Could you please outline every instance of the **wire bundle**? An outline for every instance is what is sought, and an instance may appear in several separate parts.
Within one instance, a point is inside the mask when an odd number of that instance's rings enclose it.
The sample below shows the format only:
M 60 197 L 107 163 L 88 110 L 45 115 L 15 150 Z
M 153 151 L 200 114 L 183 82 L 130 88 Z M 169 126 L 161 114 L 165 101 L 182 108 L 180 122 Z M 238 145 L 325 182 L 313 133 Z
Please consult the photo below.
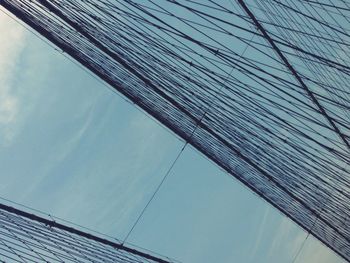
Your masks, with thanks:
M 155 256 L 145 252 L 138 248 L 129 247 L 108 239 L 100 237 L 60 223 L 54 220 L 50 220 L 0 203 L 0 262 L 62 262 L 91 262 L 100 263 L 104 262 L 127 263 L 166 263 L 175 262 L 157 255 Z
M 3 0 L 2 5 L 78 61 L 199 150 L 255 192 L 346 259 L 350 261 L 350 178 L 349 174 L 350 98 L 350 4 L 343 0 L 252 0 L 248 1 L 180 0 L 149 0 L 145 1 L 121 0 L 81 0 Z

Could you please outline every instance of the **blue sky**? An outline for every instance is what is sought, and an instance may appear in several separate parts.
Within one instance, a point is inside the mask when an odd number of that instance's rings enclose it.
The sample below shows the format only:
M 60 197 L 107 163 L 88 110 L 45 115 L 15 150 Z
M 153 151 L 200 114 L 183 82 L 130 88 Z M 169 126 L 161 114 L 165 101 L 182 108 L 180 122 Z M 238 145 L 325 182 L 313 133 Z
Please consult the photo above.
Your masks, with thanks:
M 120 239 L 124 238 L 151 195 L 184 144 L 169 131 L 104 85 L 98 80 L 18 24 L 1 13 L 0 18 L 0 159 L 1 175 L 0 196 L 97 230 Z M 288 219 L 190 147 L 186 148 L 171 173 L 127 241 L 184 262 L 291 262 L 305 239 L 306 233 Z M 309 236 L 296 262 L 325 263 L 344 262 L 327 248 Z

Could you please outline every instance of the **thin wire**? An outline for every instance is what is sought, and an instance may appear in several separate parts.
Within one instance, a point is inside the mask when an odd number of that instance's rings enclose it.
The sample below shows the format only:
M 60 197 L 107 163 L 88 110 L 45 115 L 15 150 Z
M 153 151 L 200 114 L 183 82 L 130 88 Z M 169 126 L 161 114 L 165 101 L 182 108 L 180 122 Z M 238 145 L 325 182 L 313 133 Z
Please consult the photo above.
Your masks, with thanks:
M 304 247 L 304 246 L 306 243 L 306 242 L 310 235 L 310 231 L 309 230 L 305 239 L 304 239 L 302 244 L 301 245 L 299 249 L 295 255 L 292 261 L 292 263 L 295 263 L 301 252 Z
M 123 243 L 118 239 L 114 237 L 89 228 L 72 222 L 68 220 L 55 216 L 38 209 L 16 202 L 0 196 L 0 199 L 7 202 L 8 203 L 15 205 L 15 207 L 21 207 L 29 210 L 30 211 L 38 213 L 42 215 L 44 215 L 51 219 L 51 221 L 56 222 L 58 223 L 63 222 L 67 223 L 72 226 L 78 227 L 78 229 L 84 229 L 91 233 L 94 233 L 101 237 L 104 237 L 113 240 L 117 241 L 119 244 L 123 245 L 127 243 L 129 247 L 133 247 L 138 248 L 143 251 L 147 251 L 154 255 L 157 255 L 170 260 L 173 262 L 181 262 L 181 261 L 171 258 L 151 250 L 135 244 L 128 242 Z
M 41 210 L 28 206 L 18 202 L 16 202 L 0 196 L 0 199 L 7 202 L 15 205 L 21 207 L 25 208 L 31 211 L 36 212 L 51 218 L 54 222 L 55 221 L 54 219 L 70 224 L 70 225 L 78 227 L 89 231 L 115 240 L 119 242 L 120 242 L 120 240 L 112 236 L 106 234 L 81 225 L 75 223 L 70 221 L 50 214 Z M 132 242 L 131 245 L 133 245 Z
M 50 47 L 66 58 L 77 66 L 92 77 L 109 90 L 125 101 L 135 106 L 135 104 L 128 99 L 123 96 L 117 91 L 105 82 L 103 81 L 94 74 L 93 74 L 79 63 L 73 59 L 61 50 L 60 50 L 55 46 L 25 24 L 20 22 L 15 18 L 10 15 L 1 8 L 0 7 L 0 12 L 1 12 L 23 27 L 32 34 L 45 43 Z M 121 243 L 123 245 L 126 243 L 136 246 L 136 245 L 126 241 L 140 220 L 157 193 L 168 176 L 188 144 L 187 140 L 175 159 L 151 197 L 127 235 Z M 42 211 L 10 200 L 0 196 L 0 199 L 4 200 L 11 203 L 15 204 L 40 213 L 45 215 L 49 217 L 55 222 L 54 218 L 58 219 L 65 222 L 96 233 L 107 237 L 112 238 L 120 242 L 120 240 L 114 237 L 99 232 L 83 226 L 72 222 L 52 215 Z M 143 111 L 136 105 L 136 108 L 146 116 L 154 121 L 159 122 L 152 117 L 148 115 Z M 190 139 L 198 126 L 193 130 Z M 139 247 L 142 249 L 147 250 L 141 247 Z M 205 115 L 204 113 L 202 120 Z M 159 126 L 163 127 L 162 125 Z
M 122 243 L 123 244 L 124 244 L 131 234 L 137 225 L 151 203 L 162 186 L 166 179 L 167 179 L 173 168 L 189 143 L 189 141 L 192 137 L 196 131 L 202 121 L 209 112 L 210 110 L 218 99 L 219 94 L 222 92 L 223 86 L 221 86 L 214 99 L 210 106 L 209 105 L 204 113 L 197 123 L 195 127 L 176 157 L 165 174 L 161 181 L 157 187 L 141 212 L 133 225 L 130 230 L 127 234 Z M 245 48 L 242 52 L 240 56 L 240 58 L 242 57 L 247 50 L 249 46 L 248 43 Z M 226 82 L 233 72 L 235 68 L 233 67 L 228 75 L 227 74 L 226 80 Z M 251 42 L 255 36 L 253 34 L 249 42 Z
M 140 108 L 137 104 L 126 97 L 122 95 L 115 89 L 110 85 L 104 81 L 95 74 L 94 74 L 89 70 L 78 62 L 73 58 L 62 50 L 58 49 L 57 47 L 26 24 L 9 14 L 3 9 L 0 4 L 0 11 L 29 32 L 61 55 L 63 56 L 71 62 L 97 81 L 114 94 L 129 104 L 133 106 L 141 113 L 145 116 L 150 119 L 154 122 L 160 127 L 166 131 L 174 135 L 178 140 L 183 141 L 183 139 L 171 130 L 165 127 L 156 119 L 150 114 L 146 114 L 144 110 Z
M 337 192 L 326 206 L 326 211 L 320 219 L 326 230 L 335 231 L 330 233 L 317 230 L 312 234 L 344 255 L 341 244 L 346 245 L 350 233 L 345 227 L 337 227 L 347 215 L 350 181 L 346 179 L 347 169 L 340 166 L 349 162 L 349 155 L 344 146 L 333 134 L 302 89 L 286 71 L 276 70 L 275 65 L 281 65 L 270 52 L 271 48 L 257 40 L 251 43 L 254 59 L 247 57 L 238 62 L 234 46 L 221 40 L 225 37 L 246 44 L 246 33 L 254 34 L 246 25 L 246 18 L 213 1 L 166 1 L 186 12 L 176 12 L 151 0 L 140 3 L 132 0 L 98 1 L 85 0 L 83 4 L 68 0 L 62 5 L 58 2 L 53 8 L 54 12 L 48 13 L 28 0 L 4 1 L 7 6 L 42 31 L 44 35 L 63 49 L 68 44 L 67 52 L 179 135 L 185 141 L 198 120 L 203 108 L 215 98 L 218 85 L 225 88 L 212 112 L 201 125 L 200 132 L 190 143 L 250 188 L 283 212 L 307 230 L 320 210 L 321 205 L 319 196 L 327 197 L 333 190 Z M 308 8 L 301 10 L 291 1 L 292 8 L 264 1 L 257 8 L 260 19 L 283 52 L 293 63 L 298 70 L 302 79 L 313 87 L 317 96 L 346 136 L 350 128 L 350 123 L 342 113 L 350 109 L 346 96 L 350 95 L 346 90 L 350 67 L 345 56 L 339 57 L 338 51 L 346 50 L 350 45 L 336 33 L 329 30 L 335 24 L 324 15 L 315 13 Z M 242 162 L 247 164 L 249 175 L 239 176 L 232 167 Z M 237 69 L 236 74 L 228 79 L 226 75 L 233 64 Z M 118 64 L 121 56 L 133 67 L 123 67 Z M 185 27 L 174 27 L 168 19 L 182 22 Z M 230 21 L 233 16 L 221 15 L 216 11 L 234 15 L 240 22 Z M 145 86 L 142 80 L 148 80 L 155 85 Z M 49 1 L 39 0 L 51 9 Z M 72 27 L 64 27 L 63 21 L 68 22 Z M 186 16 L 187 10 L 197 17 Z M 97 19 L 91 17 L 91 12 L 96 13 Z M 112 59 L 107 58 L 106 54 L 112 55 Z M 198 9 L 193 4 L 203 6 Z
M 94 74 L 79 63 L 69 55 L 62 50 L 60 49 L 38 33 L 30 27 L 16 18 L 4 11 L 1 5 L 0 6 L 0 12 L 4 14 L 14 21 L 19 25 L 25 29 L 44 43 L 49 47 L 60 54 L 64 57 L 82 70 L 101 84 L 110 91 L 115 94 L 126 102 L 132 105 L 136 105 L 134 103 L 122 95 L 107 83 L 99 78 L 96 74 Z M 140 110 L 138 106 L 137 108 L 139 110 Z
M 150 198 L 147 203 L 144 207 L 136 220 L 127 234 L 122 243 L 123 244 L 124 244 L 131 234 L 136 226 L 139 222 L 142 217 L 152 201 L 169 175 L 173 168 L 185 149 L 188 144 L 187 140 L 185 143 L 167 171 Z

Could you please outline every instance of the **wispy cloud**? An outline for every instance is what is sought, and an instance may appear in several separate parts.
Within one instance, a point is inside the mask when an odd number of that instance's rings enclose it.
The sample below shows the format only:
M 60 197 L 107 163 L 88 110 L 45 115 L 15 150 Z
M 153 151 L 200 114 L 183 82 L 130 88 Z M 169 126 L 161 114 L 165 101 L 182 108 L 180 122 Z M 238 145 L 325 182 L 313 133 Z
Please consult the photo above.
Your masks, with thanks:
M 16 66 L 21 53 L 24 48 L 26 34 L 23 28 L 7 17 L 4 13 L 0 12 L 0 30 L 1 34 L 0 45 L 0 138 L 1 136 L 0 145 L 5 145 L 11 142 L 16 132 L 15 126 L 20 110 L 20 102 L 13 89 L 12 84 L 16 75 Z
M 16 193 L 14 200 L 25 203 L 31 200 L 29 205 L 44 210 L 51 209 L 51 213 L 71 219 L 87 218 L 80 212 L 86 207 L 87 214 L 99 211 L 99 216 L 94 215 L 90 222 L 94 223 L 105 222 L 105 218 L 117 218 L 118 222 L 113 221 L 113 228 L 118 224 L 127 224 L 140 209 L 169 163 L 168 150 L 175 141 L 168 139 L 168 134 L 160 127 L 140 113 L 134 114 L 118 115 L 118 110 L 128 110 L 119 108 L 117 100 L 111 101 L 109 93 L 100 87 L 96 88 L 98 84 L 49 48 L 43 49 L 41 43 L 27 34 L 23 28 L 2 14 L 0 21 L 0 145 L 9 145 L 1 152 L 8 157 L 10 152 L 18 153 L 17 157 L 28 162 L 24 168 L 13 169 L 9 164 L 6 174 L 12 175 L 5 192 L 10 194 Z M 103 209 L 100 207 L 114 199 L 113 203 Z M 33 148 L 29 156 L 25 151 L 29 147 Z M 157 145 L 159 141 L 163 142 L 161 146 Z
M 296 224 L 289 219 L 284 217 L 276 230 L 276 234 L 271 244 L 270 249 L 268 255 L 270 262 L 275 262 L 270 259 L 274 258 L 274 254 L 279 253 L 281 250 L 288 254 L 286 258 L 293 258 L 298 254 L 301 247 L 301 250 L 296 259 L 296 263 L 305 263 L 303 262 L 312 263 L 338 263 L 345 262 L 334 252 L 328 248 L 314 237 L 310 235 L 305 242 L 305 238 L 307 237 L 307 233 L 300 228 L 296 226 Z
M 255 243 L 254 242 L 254 246 L 250 255 L 250 261 L 252 262 L 256 255 L 260 246 L 262 246 L 261 245 L 262 240 L 263 242 L 264 232 L 268 223 L 268 218 L 270 210 L 270 208 L 268 205 L 265 210 L 264 214 L 259 227 Z
M 308 262 L 309 263 L 341 263 L 346 261 L 341 258 L 334 252 L 328 248 L 319 241 L 311 236 L 310 236 L 304 246 L 296 261 L 298 263 Z
M 100 152 L 99 147 L 95 148 L 99 156 L 91 155 L 95 160 L 90 160 L 91 169 L 87 169 L 79 168 L 77 174 L 73 177 L 67 180 L 57 194 L 62 195 L 71 201 L 63 206 L 61 200 L 57 205 L 55 213 L 67 218 L 72 218 L 73 221 L 88 225 L 104 232 L 118 232 L 118 236 L 123 236 L 149 197 L 151 192 L 159 181 L 169 163 L 169 158 L 165 157 L 169 150 L 170 144 L 168 144 L 167 135 L 162 128 L 157 125 L 142 114 L 138 113 L 130 116 L 131 118 L 120 123 L 124 128 L 120 133 L 117 138 L 122 138 L 122 142 L 118 142 L 119 139 L 110 142 L 119 150 L 114 150 L 110 149 L 109 155 L 115 156 L 111 158 L 104 156 L 104 150 Z M 101 137 L 101 131 L 111 128 L 105 124 L 101 127 L 95 127 Z M 85 141 L 88 145 L 94 145 L 93 141 Z M 89 218 L 90 223 L 84 222 L 85 218 Z M 160 148 L 158 140 L 164 142 Z M 155 170 L 161 170 L 158 175 Z M 125 154 L 117 153 L 121 151 Z M 95 211 L 99 211 L 98 215 Z
M 289 255 L 283 255 L 289 258 L 294 256 L 296 252 L 302 244 L 307 234 L 298 227 L 297 227 L 295 223 L 288 218 L 287 217 L 283 217 L 279 225 L 276 229 L 275 235 L 271 243 L 267 258 L 271 259 L 275 257 L 275 255 L 281 252 L 281 251 L 285 251 Z

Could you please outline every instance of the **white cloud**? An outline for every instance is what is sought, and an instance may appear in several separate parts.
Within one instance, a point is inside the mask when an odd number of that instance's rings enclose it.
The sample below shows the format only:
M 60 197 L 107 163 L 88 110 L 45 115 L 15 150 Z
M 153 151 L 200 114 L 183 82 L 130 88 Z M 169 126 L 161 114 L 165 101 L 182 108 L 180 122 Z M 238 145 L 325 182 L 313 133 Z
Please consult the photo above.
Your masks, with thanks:
M 15 134 L 15 126 L 19 113 L 20 102 L 13 89 L 12 84 L 16 76 L 16 65 L 22 51 L 25 45 L 25 32 L 23 28 L 2 12 L 0 12 L 0 86 L 0 145 L 8 144 L 13 138 Z

